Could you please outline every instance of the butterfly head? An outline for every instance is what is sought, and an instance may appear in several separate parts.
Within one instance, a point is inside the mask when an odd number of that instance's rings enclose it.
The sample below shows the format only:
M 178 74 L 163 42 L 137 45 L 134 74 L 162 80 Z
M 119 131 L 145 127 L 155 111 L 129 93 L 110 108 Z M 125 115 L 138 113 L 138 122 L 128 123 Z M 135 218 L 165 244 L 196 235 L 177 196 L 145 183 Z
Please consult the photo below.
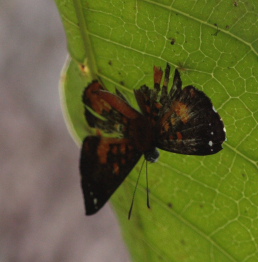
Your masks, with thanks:
M 158 150 L 156 150 L 158 149 L 154 147 L 154 148 L 144 153 L 145 159 L 150 162 L 153 163 L 157 162 L 160 154 Z

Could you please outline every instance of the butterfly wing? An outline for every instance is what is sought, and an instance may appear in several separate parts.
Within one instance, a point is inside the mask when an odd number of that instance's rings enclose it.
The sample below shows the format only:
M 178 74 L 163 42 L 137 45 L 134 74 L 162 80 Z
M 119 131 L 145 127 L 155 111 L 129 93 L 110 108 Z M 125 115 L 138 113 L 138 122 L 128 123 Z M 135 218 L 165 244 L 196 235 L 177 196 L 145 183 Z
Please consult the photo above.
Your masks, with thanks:
M 90 215 L 95 213 L 104 205 L 130 172 L 138 161 L 142 154 L 139 150 L 135 148 L 133 138 L 131 133 L 134 128 L 135 124 L 142 115 L 130 106 L 124 96 L 118 90 L 116 95 L 111 93 L 104 88 L 101 83 L 95 80 L 86 87 L 83 96 L 83 101 L 86 107 L 85 112 L 86 119 L 90 127 L 95 128 L 106 133 L 112 133 L 112 137 L 98 136 L 89 136 L 85 138 L 82 146 L 80 163 L 81 183 L 83 191 L 85 205 L 86 211 L 86 215 Z
M 221 118 L 214 108 L 210 99 L 205 93 L 192 86 L 188 86 L 183 89 L 181 88 L 182 83 L 179 72 L 176 69 L 175 73 L 173 86 L 168 95 L 168 99 L 164 103 L 160 115 L 160 119 L 157 124 L 157 147 L 167 151 L 183 154 L 192 155 L 208 155 L 216 153 L 222 149 L 222 144 L 225 140 L 225 129 Z
M 136 164 L 141 156 L 141 153 L 132 146 L 129 139 L 123 138 L 110 138 L 98 136 L 89 136 L 85 138 L 82 146 L 80 163 L 81 181 L 83 192 L 86 211 L 86 215 L 90 215 L 94 214 L 104 205 L 119 186 L 130 172 Z
M 86 106 L 85 111 L 85 116 L 88 123 L 90 127 L 98 128 L 108 133 L 114 133 L 116 132 L 121 133 L 126 136 L 126 133 L 129 128 L 131 120 L 133 120 L 142 117 L 140 113 L 131 107 L 123 95 L 117 90 L 117 95 L 113 94 L 108 91 L 102 86 L 100 82 L 95 80 L 87 86 L 84 92 L 83 97 L 83 101 Z

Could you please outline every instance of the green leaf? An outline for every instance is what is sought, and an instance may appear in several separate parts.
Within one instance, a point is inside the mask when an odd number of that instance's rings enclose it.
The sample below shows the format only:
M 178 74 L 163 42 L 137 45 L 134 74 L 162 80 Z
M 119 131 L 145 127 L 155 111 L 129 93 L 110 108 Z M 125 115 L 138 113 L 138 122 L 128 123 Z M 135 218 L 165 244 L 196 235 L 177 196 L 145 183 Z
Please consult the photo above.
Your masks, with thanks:
M 78 142 L 90 133 L 84 118 L 84 110 L 81 98 L 83 90 L 89 81 L 98 77 L 110 91 L 117 87 L 136 105 L 132 90 L 146 84 L 151 87 L 153 83 L 153 65 L 165 67 L 167 61 L 181 71 L 184 86 L 191 84 L 204 91 L 212 100 L 223 119 L 227 130 L 227 140 L 222 151 L 216 155 L 203 157 L 179 155 L 161 151 L 159 163 L 149 165 L 149 179 L 151 210 L 147 209 L 146 202 L 145 178 L 142 176 L 136 195 L 132 219 L 128 221 L 127 216 L 141 161 L 138 164 L 112 198 L 112 202 L 118 215 L 133 261 L 202 261 L 209 262 L 238 261 L 245 262 L 258 261 L 258 170 L 257 166 L 258 154 L 258 130 L 257 126 L 258 118 L 258 62 L 257 58 L 258 42 L 258 0 L 232 1 L 180 1 L 108 0 L 56 0 L 67 35 L 68 46 L 71 57 L 63 73 L 62 84 L 63 101 L 68 120 L 68 124 Z

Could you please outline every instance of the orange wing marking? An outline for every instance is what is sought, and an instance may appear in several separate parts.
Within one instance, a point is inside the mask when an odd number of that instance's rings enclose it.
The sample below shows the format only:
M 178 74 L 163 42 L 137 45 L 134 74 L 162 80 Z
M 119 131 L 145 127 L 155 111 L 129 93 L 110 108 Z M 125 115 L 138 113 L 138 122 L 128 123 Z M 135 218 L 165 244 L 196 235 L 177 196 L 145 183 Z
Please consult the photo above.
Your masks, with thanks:
M 114 163 L 113 166 L 113 172 L 115 175 L 119 175 L 120 171 L 120 168 L 118 164 L 116 163 Z
M 177 136 L 178 140 L 182 140 L 183 136 L 182 136 L 181 132 L 177 132 Z
M 116 144 L 121 145 L 121 149 L 124 146 L 126 149 L 126 145 L 124 145 L 124 143 L 127 144 L 128 142 L 128 140 L 126 139 L 121 140 L 120 138 L 114 138 L 112 139 L 108 138 L 107 140 L 104 138 L 102 138 L 97 149 L 97 154 L 99 158 L 99 162 L 102 164 L 107 164 L 107 157 L 109 152 L 111 151 L 110 144 Z M 113 146 L 112 153 L 116 154 L 117 152 L 118 154 L 118 148 L 116 145 L 114 148 Z
M 189 121 L 190 117 L 189 112 L 189 107 L 185 104 L 180 102 L 176 102 L 174 105 L 174 110 L 179 117 L 180 117 L 181 121 L 185 124 Z
M 160 85 L 162 79 L 163 73 L 163 72 L 160 67 L 158 67 L 154 66 L 154 83 Z
M 98 96 L 104 100 L 113 108 L 122 114 L 126 117 L 130 119 L 135 119 L 139 117 L 140 113 L 127 104 L 124 100 L 117 96 L 113 95 L 113 94 L 106 91 L 100 91 L 99 93 L 98 91 Z M 116 99 L 113 98 L 115 97 Z

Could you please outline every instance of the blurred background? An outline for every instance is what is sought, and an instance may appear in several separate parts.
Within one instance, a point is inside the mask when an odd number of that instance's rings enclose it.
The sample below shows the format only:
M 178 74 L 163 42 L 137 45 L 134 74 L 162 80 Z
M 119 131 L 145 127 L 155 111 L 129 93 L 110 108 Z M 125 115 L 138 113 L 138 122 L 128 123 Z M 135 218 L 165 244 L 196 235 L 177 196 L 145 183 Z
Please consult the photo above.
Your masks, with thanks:
M 105 206 L 97 215 L 90 217 L 85 217 L 78 166 L 80 150 L 75 144 L 66 129 L 62 115 L 59 99 L 58 87 L 60 72 L 67 56 L 66 41 L 62 24 L 54 1 L 48 0 L 10 0 L 1 2 L 0 29 L 0 85 L 1 89 L 0 102 L 0 262 L 32 262 L 69 261 L 76 262 L 129 261 L 129 256 L 123 242 L 117 220 L 109 205 Z

